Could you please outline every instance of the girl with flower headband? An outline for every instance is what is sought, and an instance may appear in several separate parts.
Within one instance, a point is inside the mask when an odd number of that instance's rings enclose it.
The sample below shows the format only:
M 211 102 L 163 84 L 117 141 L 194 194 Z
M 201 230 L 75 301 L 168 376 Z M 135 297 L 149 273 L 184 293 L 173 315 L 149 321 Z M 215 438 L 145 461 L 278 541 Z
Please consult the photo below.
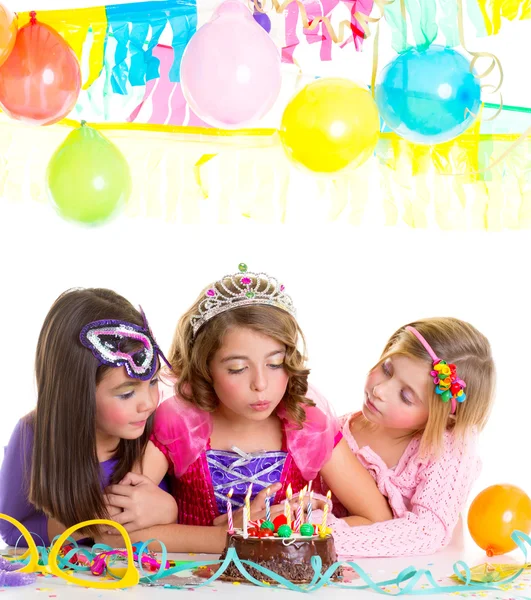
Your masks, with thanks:
M 307 381 L 309 372 L 298 346 L 303 336 L 295 318 L 293 303 L 277 280 L 263 273 L 248 273 L 246 265 L 240 264 L 238 273 L 227 276 L 206 288 L 178 324 L 170 353 L 170 363 L 178 380 L 174 382 L 174 394 L 157 408 L 152 437 L 144 458 L 144 470 L 156 483 L 169 471 L 174 481 L 174 492 L 178 506 L 178 523 L 190 525 L 220 525 L 222 535 L 213 539 L 212 551 L 221 550 L 225 542 L 227 499 L 231 490 L 235 524 L 252 482 L 251 519 L 265 518 L 264 497 L 271 493 L 271 518 L 285 509 L 280 505 L 290 484 L 294 496 L 314 479 L 314 493 L 333 490 L 350 512 L 374 521 L 392 517 L 389 507 L 370 476 L 350 451 L 325 400 Z M 185 550 L 171 534 L 173 525 L 148 533 L 169 544 L 170 549 Z M 317 477 L 319 473 L 327 484 L 322 488 Z
M 363 518 L 331 519 L 338 554 L 344 558 L 431 554 L 448 544 L 473 484 L 479 474 L 480 461 L 476 452 L 476 438 L 487 422 L 494 398 L 495 370 L 488 340 L 472 325 L 454 318 L 431 318 L 417 321 L 401 328 L 390 337 L 377 364 L 368 374 L 365 387 L 365 399 L 362 411 L 348 414 L 341 418 L 342 432 L 352 451 L 373 477 L 380 490 L 388 499 L 394 518 L 386 522 L 367 525 Z M 336 502 L 334 511 L 337 516 L 344 516 L 344 511 Z M 320 511 L 314 511 L 314 519 L 318 522 Z
M 36 543 L 48 545 L 54 536 L 82 521 L 110 516 L 130 529 L 176 521 L 175 499 L 137 471 L 150 434 L 154 412 L 159 400 L 158 385 L 159 359 L 163 357 L 148 327 L 144 316 L 123 297 L 107 289 L 77 289 L 65 292 L 54 303 L 45 319 L 38 341 L 35 366 L 38 397 L 36 409 L 18 422 L 7 447 L 0 473 L 0 511 L 22 522 L 35 537 Z M 0 535 L 8 545 L 20 544 L 20 531 L 5 520 L 0 520 Z M 103 489 L 110 484 L 105 496 Z

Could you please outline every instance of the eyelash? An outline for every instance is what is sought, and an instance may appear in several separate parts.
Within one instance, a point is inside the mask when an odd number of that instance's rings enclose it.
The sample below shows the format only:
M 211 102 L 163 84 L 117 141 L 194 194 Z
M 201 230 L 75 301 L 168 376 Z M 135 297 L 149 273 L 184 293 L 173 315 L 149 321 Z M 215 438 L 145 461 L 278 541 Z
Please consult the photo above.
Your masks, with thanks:
M 246 368 L 247 367 L 243 367 L 243 368 L 235 370 L 231 369 L 228 370 L 229 374 L 233 375 L 237 375 L 242 373 Z M 280 369 L 284 367 L 284 363 L 280 363 L 282 364 L 272 364 L 268 365 L 271 369 L 275 370 Z
M 127 400 L 133 397 L 135 392 L 136 391 L 132 390 L 130 391 L 125 393 L 117 396 L 118 399 L 123 400 Z M 158 377 L 154 377 L 149 383 L 150 387 L 154 387 L 159 382 L 159 378 Z
M 405 395 L 401 390 L 400 397 L 402 401 L 402 402 L 409 406 L 413 404 Z M 391 374 L 385 362 L 383 363 L 382 364 L 382 369 L 385 375 L 390 376 Z

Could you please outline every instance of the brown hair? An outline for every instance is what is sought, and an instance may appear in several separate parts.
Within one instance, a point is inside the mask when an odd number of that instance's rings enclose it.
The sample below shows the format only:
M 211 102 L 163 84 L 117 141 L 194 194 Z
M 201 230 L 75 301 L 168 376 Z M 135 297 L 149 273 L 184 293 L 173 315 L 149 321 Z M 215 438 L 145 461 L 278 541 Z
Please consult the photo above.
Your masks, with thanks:
M 96 386 L 111 367 L 101 366 L 90 350 L 84 347 L 79 340 L 80 331 L 85 324 L 102 319 L 116 319 L 143 326 L 142 315 L 125 298 L 108 289 L 74 289 L 65 292 L 54 302 L 44 321 L 38 341 L 35 366 L 38 397 L 36 410 L 28 418 L 34 429 L 34 437 L 29 498 L 36 507 L 68 527 L 83 521 L 107 516 L 101 484 L 101 471 L 96 449 Z M 142 435 L 134 440 L 121 439 L 113 457 L 118 463 L 111 479 L 111 483 L 118 483 L 143 455 L 149 438 L 153 416 L 151 416 Z M 120 349 L 129 352 L 136 349 L 137 343 L 125 339 Z
M 430 345 L 437 356 L 449 363 L 455 364 L 458 376 L 466 382 L 466 400 L 462 403 L 458 403 L 455 415 L 451 415 L 451 402 L 442 402 L 440 396 L 435 393 L 435 384 L 428 400 L 429 413 L 428 420 L 424 428 L 414 434 L 421 436 L 420 455 L 425 456 L 439 453 L 442 448 L 443 435 L 446 430 L 451 429 L 459 436 L 463 436 L 473 428 L 482 431 L 488 420 L 494 400 L 495 378 L 495 368 L 490 345 L 486 337 L 470 324 L 454 317 L 424 319 L 408 324 L 418 330 Z M 394 354 L 420 359 L 426 362 L 427 370 L 431 366 L 432 360 L 427 351 L 414 334 L 405 329 L 407 325 L 397 330 L 387 342 L 377 367 Z
M 295 318 L 283 309 L 267 305 L 253 304 L 230 309 L 212 318 L 201 327 L 194 339 L 191 318 L 199 312 L 199 304 L 205 299 L 205 291 L 213 286 L 208 286 L 185 314 L 181 318 L 177 326 L 170 351 L 169 360 L 175 373 L 179 379 L 176 385 L 176 390 L 182 397 L 203 410 L 213 412 L 219 403 L 214 390 L 209 364 L 213 356 L 222 345 L 225 333 L 231 328 L 242 327 L 248 328 L 274 339 L 286 347 L 284 366 L 289 378 L 283 401 L 290 422 L 301 428 L 305 418 L 305 412 L 302 405 L 314 406 L 313 401 L 305 397 L 308 389 L 308 378 L 309 372 L 305 364 L 305 342 L 303 334 Z M 230 278 L 224 282 L 230 287 Z M 300 341 L 302 345 L 302 352 L 298 347 Z

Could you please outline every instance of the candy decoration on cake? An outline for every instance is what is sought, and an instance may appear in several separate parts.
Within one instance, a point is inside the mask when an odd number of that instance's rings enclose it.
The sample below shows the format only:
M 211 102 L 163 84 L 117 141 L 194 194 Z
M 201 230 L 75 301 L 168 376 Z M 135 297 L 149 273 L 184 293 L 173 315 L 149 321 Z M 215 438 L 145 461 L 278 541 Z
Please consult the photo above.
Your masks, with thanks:
M 279 515 L 273 520 L 274 530 L 274 531 L 278 531 L 279 527 L 283 525 L 287 524 L 287 520 L 285 514 L 281 515 Z
M 273 523 L 271 521 L 267 520 L 263 522 L 262 523 L 260 526 L 261 529 L 267 529 L 273 532 L 275 531 L 275 527 Z
M 314 534 L 314 527 L 312 524 L 308 523 L 304 523 L 300 528 L 300 533 L 301 535 L 306 537 L 313 536 Z
M 291 529 L 288 525 L 283 525 L 278 529 L 277 534 L 278 536 L 283 538 L 287 538 L 291 537 L 292 533 L 293 533 Z

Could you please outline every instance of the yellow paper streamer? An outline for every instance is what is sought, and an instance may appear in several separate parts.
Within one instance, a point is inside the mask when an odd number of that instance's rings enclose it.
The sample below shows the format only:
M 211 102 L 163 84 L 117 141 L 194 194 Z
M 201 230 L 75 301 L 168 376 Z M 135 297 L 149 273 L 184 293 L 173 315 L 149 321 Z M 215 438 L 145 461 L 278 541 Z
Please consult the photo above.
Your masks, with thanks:
M 501 27 L 502 17 L 510 21 L 517 20 L 531 19 L 531 0 L 478 0 L 478 4 L 484 19 L 486 29 L 488 35 L 493 35 L 498 33 Z
M 87 79 L 82 88 L 87 90 L 100 74 L 104 63 L 104 50 L 107 31 L 107 22 L 105 6 L 100 7 L 45 11 L 37 11 L 37 20 L 48 25 L 58 32 L 72 48 L 81 64 L 84 44 L 86 40 L 89 30 L 92 30 L 93 36 L 89 57 L 89 71 Z M 19 27 L 26 25 L 30 20 L 30 12 L 18 13 Z
M 105 134 L 123 153 L 130 166 L 133 179 L 133 193 L 125 209 L 127 216 L 145 216 L 183 223 L 239 223 L 243 218 L 262 223 L 321 223 L 333 221 L 359 225 L 367 222 L 425 228 L 498 230 L 531 227 L 531 133 L 509 152 L 519 135 L 481 135 L 477 121 L 472 128 L 456 139 L 433 147 L 413 144 L 391 133 L 383 133 L 375 155 L 359 168 L 330 180 L 314 177 L 292 167 L 284 153 L 275 130 L 269 129 L 226 132 L 201 128 L 105 123 L 91 125 Z M 61 124 L 38 128 L 10 120 L 3 113 L 0 117 L 0 196 L 14 202 L 29 201 L 48 202 L 46 187 L 46 169 L 51 156 L 77 122 L 65 121 Z M 482 168 L 491 156 L 504 155 L 503 161 L 486 171 Z

